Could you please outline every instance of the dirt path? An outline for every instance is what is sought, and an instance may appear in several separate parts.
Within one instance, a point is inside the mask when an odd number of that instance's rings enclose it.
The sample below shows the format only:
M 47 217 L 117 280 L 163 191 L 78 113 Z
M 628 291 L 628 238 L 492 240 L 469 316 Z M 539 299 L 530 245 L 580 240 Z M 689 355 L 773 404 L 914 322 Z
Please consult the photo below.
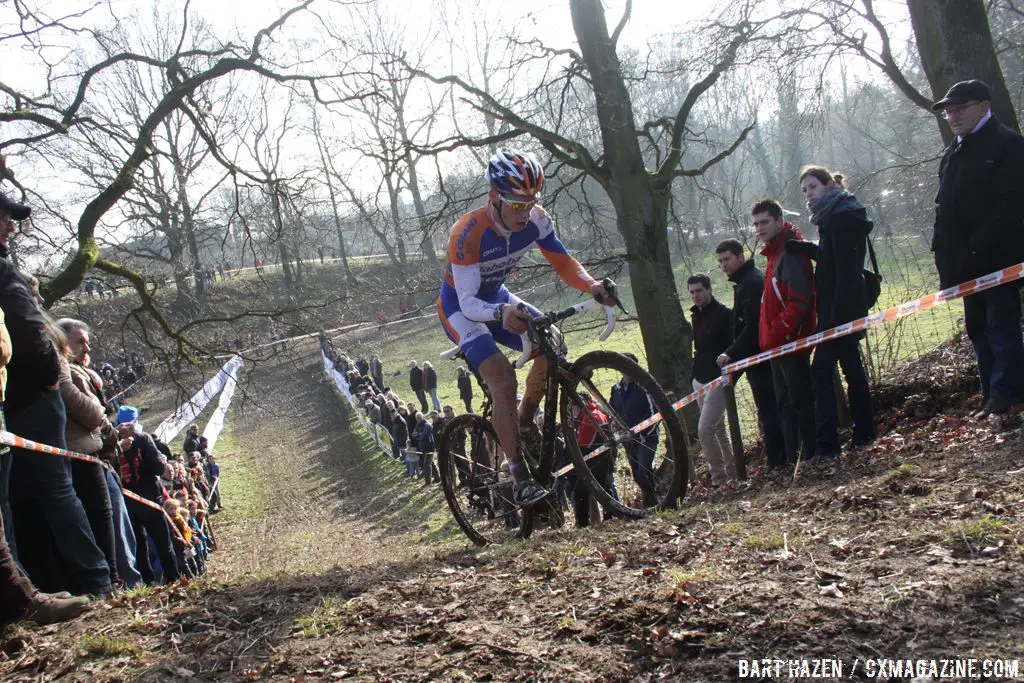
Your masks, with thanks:
M 440 503 L 439 491 L 420 491 L 401 478 L 400 464 L 365 453 L 359 435 L 350 431 L 342 412 L 342 403 L 325 381 L 312 345 L 305 345 L 261 368 L 242 385 L 242 395 L 229 414 L 229 428 L 218 447 L 225 476 L 224 498 L 228 511 L 217 519 L 224 546 L 217 563 L 219 576 L 234 584 L 278 573 L 321 572 L 338 567 L 350 568 L 414 558 L 419 551 L 415 539 L 425 528 L 426 518 L 419 520 L 397 501 L 434 510 Z

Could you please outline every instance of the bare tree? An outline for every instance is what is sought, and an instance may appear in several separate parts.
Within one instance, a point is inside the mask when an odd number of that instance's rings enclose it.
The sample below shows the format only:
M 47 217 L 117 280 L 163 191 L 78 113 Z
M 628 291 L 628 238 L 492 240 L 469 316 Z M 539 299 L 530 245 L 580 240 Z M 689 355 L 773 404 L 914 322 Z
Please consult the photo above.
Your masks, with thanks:
M 907 0 L 918 50 L 924 70 L 936 98 L 940 97 L 956 82 L 973 78 L 985 81 L 992 90 L 992 109 L 999 121 L 1020 133 L 1020 128 L 1012 100 L 1001 69 L 983 0 Z M 944 133 L 945 139 L 952 133 Z
M 742 22 L 727 29 L 728 38 L 707 73 L 694 82 L 673 114 L 641 126 L 636 123 L 633 105 L 616 49 L 617 40 L 629 18 L 631 2 L 614 31 L 609 31 L 602 5 L 598 0 L 570 0 L 570 12 L 581 52 L 562 55 L 569 61 L 562 82 L 574 81 L 586 74 L 586 83 L 592 91 L 600 129 L 601 150 L 591 150 L 584 144 L 534 122 L 485 91 L 456 76 L 437 77 L 410 66 L 411 71 L 446 85 L 455 85 L 472 97 L 475 108 L 535 138 L 558 162 L 594 178 L 609 196 L 616 212 L 616 224 L 625 244 L 640 325 L 650 367 L 664 386 L 680 392 L 687 391 L 692 333 L 681 308 L 670 261 L 667 232 L 672 183 L 676 178 L 699 176 L 737 149 L 754 125 L 750 124 L 726 147 L 694 167 L 680 167 L 685 145 L 684 139 L 699 99 L 734 65 L 739 49 L 749 41 L 755 26 Z M 659 164 L 652 170 L 647 168 L 641 132 L 652 127 L 665 131 Z M 554 56 L 540 45 L 538 49 L 548 62 Z M 487 144 L 487 140 L 474 140 L 474 144 Z

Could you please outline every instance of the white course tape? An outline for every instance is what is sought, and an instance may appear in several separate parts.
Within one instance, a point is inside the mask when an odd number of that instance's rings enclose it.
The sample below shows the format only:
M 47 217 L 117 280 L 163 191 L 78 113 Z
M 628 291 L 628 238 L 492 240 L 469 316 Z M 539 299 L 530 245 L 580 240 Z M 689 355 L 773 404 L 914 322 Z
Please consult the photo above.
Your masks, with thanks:
M 221 392 L 218 405 L 204 429 L 202 436 L 206 438 L 208 451 L 212 453 L 223 429 L 227 413 L 237 386 L 238 377 L 243 367 L 241 363 L 237 363 L 228 370 L 224 386 Z
M 242 363 L 242 358 L 236 354 L 189 400 L 180 406 L 154 430 L 154 434 L 163 442 L 169 443 L 198 416 L 219 392 L 223 389 L 232 370 Z

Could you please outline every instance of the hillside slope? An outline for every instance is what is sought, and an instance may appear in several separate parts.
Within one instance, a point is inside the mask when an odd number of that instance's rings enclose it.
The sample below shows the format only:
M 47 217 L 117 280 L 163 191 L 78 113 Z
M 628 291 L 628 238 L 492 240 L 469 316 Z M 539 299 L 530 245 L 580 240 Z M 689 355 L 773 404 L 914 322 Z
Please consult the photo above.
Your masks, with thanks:
M 719 680 L 736 678 L 739 658 L 844 658 L 847 679 L 855 657 L 1020 657 L 1024 606 L 1023 446 L 1020 415 L 1003 421 L 970 423 L 970 362 L 964 348 L 947 348 L 906 369 L 899 384 L 882 390 L 884 435 L 871 451 L 854 453 L 832 469 L 806 470 L 791 481 L 751 480 L 750 485 L 720 498 L 693 496 L 682 510 L 635 523 L 614 522 L 587 531 L 540 532 L 527 542 L 478 551 L 451 533 L 439 495 L 396 477 L 392 462 L 363 454 L 359 438 L 338 415 L 338 399 L 321 381 L 311 354 L 259 368 L 251 400 L 233 408 L 223 452 L 227 513 L 216 518 L 224 549 L 213 558 L 214 574 L 196 585 L 141 592 L 98 607 L 76 623 L 43 629 L 17 628 L 3 639 L 0 675 L 5 680 L 115 680 L 292 681 L 315 680 L 549 680 L 554 681 Z

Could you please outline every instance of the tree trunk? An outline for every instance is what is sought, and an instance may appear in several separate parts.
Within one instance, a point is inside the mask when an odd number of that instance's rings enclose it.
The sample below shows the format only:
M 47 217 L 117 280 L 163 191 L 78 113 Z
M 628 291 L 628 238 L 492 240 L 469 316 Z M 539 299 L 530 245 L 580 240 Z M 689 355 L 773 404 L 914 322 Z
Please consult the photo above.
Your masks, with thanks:
M 406 158 L 409 177 L 409 188 L 412 195 L 414 207 L 417 217 L 417 221 L 421 232 L 420 249 L 426 257 L 428 265 L 435 268 L 439 265 L 437 255 L 433 245 L 426 218 L 426 212 L 419 187 L 415 161 L 407 151 Z
M 278 244 L 281 267 L 286 289 L 293 289 L 293 278 L 291 265 L 289 260 L 289 256 L 287 248 L 283 241 L 279 241 Z
M 405 149 L 404 158 L 406 164 L 408 176 L 408 187 L 412 196 L 417 223 L 421 233 L 420 250 L 424 254 L 429 265 L 436 268 L 438 264 L 438 258 L 433 246 L 427 225 L 425 208 L 423 203 L 419 186 L 415 159 L 411 151 L 411 143 L 408 133 L 408 127 L 404 118 L 404 104 L 408 89 L 403 93 L 399 92 L 398 81 L 393 79 L 390 85 L 393 99 L 396 105 L 396 127 Z
M 402 220 L 400 208 L 400 200 L 397 188 L 390 174 L 385 174 L 385 182 L 388 193 L 392 220 L 395 231 L 395 244 L 401 266 L 407 265 L 407 257 L 404 242 L 402 235 Z
M 293 241 L 292 250 L 295 256 L 294 263 L 294 284 L 296 290 L 301 290 L 303 282 L 303 264 L 299 240 L 297 239 Z
M 778 174 L 769 157 L 761 131 L 763 126 L 759 126 L 755 127 L 752 133 L 753 140 L 752 151 L 759 170 L 762 177 L 763 187 L 765 187 L 767 196 L 774 197 L 779 197 L 780 193 L 778 182 Z
M 650 370 L 665 389 L 683 396 L 692 390 L 687 381 L 691 362 L 692 330 L 683 315 L 671 265 L 667 235 L 670 182 L 658 188 L 646 167 L 635 130 L 632 105 L 599 0 L 571 0 L 570 7 L 573 24 L 583 58 L 591 75 L 604 149 L 606 174 L 598 178 L 617 209 L 617 226 L 625 241 L 635 303 Z
M 343 267 L 345 273 L 346 283 L 353 283 L 355 279 L 350 269 L 338 206 L 337 196 L 332 178 L 332 170 L 329 166 L 321 135 L 317 113 L 315 106 L 313 112 L 314 135 L 316 139 L 331 203 L 333 220 L 336 230 Z
M 1001 123 L 1020 133 L 1020 128 L 1011 98 L 996 54 L 983 0 L 907 0 L 913 29 L 922 65 L 936 100 L 941 99 L 954 83 L 970 79 L 982 80 L 989 85 L 992 93 L 992 112 Z M 947 145 L 952 141 L 952 131 L 941 121 L 940 130 Z
M 174 171 L 177 194 L 177 209 L 180 213 L 181 219 L 180 225 L 192 262 L 192 272 L 195 276 L 195 294 L 201 301 L 206 295 L 205 279 L 201 276 L 202 266 L 196 235 L 194 215 L 189 199 L 186 185 L 188 180 L 185 168 L 176 145 L 176 137 L 172 134 L 170 123 L 165 119 L 164 126 L 170 145 L 170 153 Z
M 617 227 L 625 239 L 635 306 L 650 370 L 665 389 L 675 391 L 678 398 L 693 391 L 688 378 L 691 367 L 692 328 L 686 319 L 678 296 L 668 245 L 667 231 L 669 198 L 667 192 L 657 192 L 648 187 L 643 187 L 634 192 L 624 192 L 617 202 L 618 216 Z

